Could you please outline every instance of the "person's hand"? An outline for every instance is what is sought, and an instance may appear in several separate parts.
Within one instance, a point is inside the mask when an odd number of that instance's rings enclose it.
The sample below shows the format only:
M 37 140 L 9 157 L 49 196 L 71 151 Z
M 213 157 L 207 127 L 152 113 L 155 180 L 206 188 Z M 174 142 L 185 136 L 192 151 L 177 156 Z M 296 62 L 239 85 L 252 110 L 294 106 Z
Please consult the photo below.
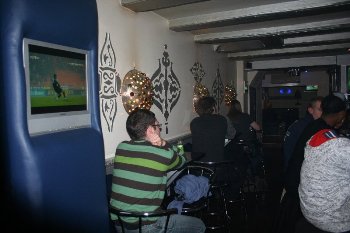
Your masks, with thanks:
M 153 145 L 158 146 L 164 146 L 165 144 L 165 140 L 161 138 L 158 134 L 155 133 L 148 137 L 149 142 Z

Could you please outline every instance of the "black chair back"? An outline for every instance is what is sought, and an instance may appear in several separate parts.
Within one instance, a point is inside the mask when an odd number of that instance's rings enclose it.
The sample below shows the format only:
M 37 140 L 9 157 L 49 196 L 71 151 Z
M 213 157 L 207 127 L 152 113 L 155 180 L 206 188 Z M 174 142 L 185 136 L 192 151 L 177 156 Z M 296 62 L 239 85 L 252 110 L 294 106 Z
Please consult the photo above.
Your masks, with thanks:
M 208 178 L 209 185 L 209 189 L 206 197 L 202 197 L 197 201 L 193 203 L 189 204 L 184 204 L 181 214 L 183 214 L 195 216 L 199 217 L 198 212 L 204 209 L 207 205 L 207 196 L 209 195 L 209 191 L 215 177 L 213 176 L 215 175 L 213 170 L 207 167 L 202 166 L 190 165 L 189 165 L 180 172 L 179 173 L 172 183 L 167 187 L 167 191 L 163 204 L 164 207 L 168 206 L 168 205 L 172 200 L 177 199 L 178 194 L 176 193 L 174 187 L 175 189 L 176 181 L 178 180 L 184 176 L 190 174 L 196 176 L 203 176 L 207 178 Z

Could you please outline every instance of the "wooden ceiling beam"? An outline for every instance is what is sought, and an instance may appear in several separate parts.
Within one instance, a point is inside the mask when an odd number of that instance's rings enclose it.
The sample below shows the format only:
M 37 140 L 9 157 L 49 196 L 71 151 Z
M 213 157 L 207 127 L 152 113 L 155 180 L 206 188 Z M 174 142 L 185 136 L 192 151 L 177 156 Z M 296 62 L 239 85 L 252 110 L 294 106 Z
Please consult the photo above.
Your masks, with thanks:
M 143 12 L 156 10 L 173 7 L 183 5 L 195 3 L 200 2 L 209 1 L 207 0 L 121 0 L 121 5 L 135 12 Z
M 316 66 L 324 66 L 333 65 L 337 64 L 337 61 L 336 56 L 323 56 L 321 57 L 315 57 L 295 58 L 291 58 L 274 60 L 256 61 L 251 62 L 251 65 L 253 70 L 268 69 L 275 69 L 284 68 L 295 67 Z
M 196 30 L 206 28 L 228 25 L 235 25 L 245 23 L 260 22 L 258 21 L 269 19 L 279 19 L 291 17 L 311 15 L 317 13 L 329 13 L 336 10 L 345 10 L 350 8 L 350 0 L 307 0 L 309 1 L 301 0 L 298 1 L 293 1 L 274 4 L 269 4 L 246 8 L 199 15 L 173 19 L 169 20 L 169 29 L 175 31 L 181 31 Z
M 283 45 L 286 46 L 298 46 L 308 44 L 328 43 L 331 43 L 343 41 L 349 41 L 350 39 L 350 32 L 343 32 L 341 33 L 334 33 L 318 35 L 306 36 L 297 37 L 285 38 L 283 40 Z
M 211 33 L 195 35 L 193 40 L 197 43 L 216 43 L 238 41 L 243 40 L 265 38 L 263 37 L 284 36 L 291 36 L 304 35 L 308 33 L 314 33 L 326 32 L 345 29 L 350 28 L 350 18 L 342 18 L 336 19 L 322 21 L 318 21 L 307 23 L 297 24 L 285 26 L 274 27 L 253 29 L 234 31 Z
M 350 43 L 340 43 L 342 44 L 323 45 L 300 47 L 286 48 L 278 49 L 260 50 L 244 52 L 231 53 L 227 54 L 228 57 L 234 59 L 239 59 L 247 57 L 258 57 L 274 55 L 284 55 L 302 53 L 319 52 L 323 52 L 331 50 L 335 50 L 344 49 L 344 53 L 346 53 L 347 49 L 350 48 Z

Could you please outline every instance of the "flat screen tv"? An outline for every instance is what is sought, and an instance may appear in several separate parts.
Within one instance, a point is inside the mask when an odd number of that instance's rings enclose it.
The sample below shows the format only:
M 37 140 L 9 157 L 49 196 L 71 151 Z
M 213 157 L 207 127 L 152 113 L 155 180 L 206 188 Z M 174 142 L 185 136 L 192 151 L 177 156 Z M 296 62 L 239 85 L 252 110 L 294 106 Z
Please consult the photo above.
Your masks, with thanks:
M 88 93 L 89 83 L 89 75 L 88 68 L 90 59 L 88 51 L 76 48 L 69 47 L 25 38 L 23 41 L 23 47 L 24 63 L 26 83 L 27 107 L 28 130 L 30 134 L 38 134 L 47 133 L 64 130 L 69 130 L 81 127 L 87 127 L 91 126 L 91 118 L 90 114 Z

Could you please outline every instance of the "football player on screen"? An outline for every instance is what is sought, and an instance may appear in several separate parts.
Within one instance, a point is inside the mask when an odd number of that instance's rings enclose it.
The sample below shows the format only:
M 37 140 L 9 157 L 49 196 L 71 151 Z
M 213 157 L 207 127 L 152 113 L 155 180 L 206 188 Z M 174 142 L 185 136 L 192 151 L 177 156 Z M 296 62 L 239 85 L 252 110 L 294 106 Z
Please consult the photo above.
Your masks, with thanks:
M 54 90 L 57 94 L 57 98 L 59 98 L 63 95 L 64 98 L 66 98 L 66 96 L 65 92 L 61 87 L 60 83 L 57 80 L 57 76 L 55 73 L 53 76 L 53 81 L 52 83 Z

